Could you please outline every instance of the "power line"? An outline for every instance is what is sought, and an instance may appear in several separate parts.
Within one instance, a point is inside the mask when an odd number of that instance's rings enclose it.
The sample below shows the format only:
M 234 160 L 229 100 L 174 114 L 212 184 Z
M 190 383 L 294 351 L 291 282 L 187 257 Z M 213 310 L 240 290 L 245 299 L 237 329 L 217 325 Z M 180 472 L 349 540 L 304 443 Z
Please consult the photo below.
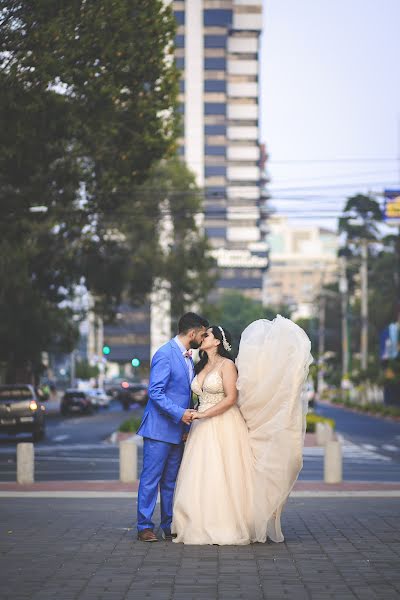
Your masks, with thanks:
M 387 162 L 400 162 L 400 157 L 395 157 L 391 158 L 387 157 L 373 158 L 346 158 L 340 159 L 336 158 L 332 159 L 273 159 L 270 155 L 267 163 L 271 162 L 275 164 L 296 164 L 319 163 L 329 163 L 333 164 L 340 163 L 354 163 Z

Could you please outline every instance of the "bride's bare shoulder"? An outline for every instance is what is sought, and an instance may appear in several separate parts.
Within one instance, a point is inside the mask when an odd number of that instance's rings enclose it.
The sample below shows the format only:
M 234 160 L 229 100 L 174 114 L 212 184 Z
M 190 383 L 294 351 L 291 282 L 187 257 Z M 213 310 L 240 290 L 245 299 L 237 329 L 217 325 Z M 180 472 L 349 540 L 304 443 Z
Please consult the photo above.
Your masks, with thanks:
M 228 373 L 237 373 L 237 371 L 235 363 L 231 360 L 227 358 L 224 358 L 222 362 L 221 368 L 223 372 Z

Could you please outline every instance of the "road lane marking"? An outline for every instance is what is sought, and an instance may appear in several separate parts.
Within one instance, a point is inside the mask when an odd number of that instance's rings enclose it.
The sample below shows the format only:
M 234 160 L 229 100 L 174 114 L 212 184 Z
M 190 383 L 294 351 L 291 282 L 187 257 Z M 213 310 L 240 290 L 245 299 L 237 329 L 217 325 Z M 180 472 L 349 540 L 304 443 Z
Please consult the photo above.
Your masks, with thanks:
M 70 438 L 70 435 L 65 434 L 63 435 L 59 435 L 53 438 L 52 437 L 52 441 L 59 442 L 65 441 L 66 439 Z

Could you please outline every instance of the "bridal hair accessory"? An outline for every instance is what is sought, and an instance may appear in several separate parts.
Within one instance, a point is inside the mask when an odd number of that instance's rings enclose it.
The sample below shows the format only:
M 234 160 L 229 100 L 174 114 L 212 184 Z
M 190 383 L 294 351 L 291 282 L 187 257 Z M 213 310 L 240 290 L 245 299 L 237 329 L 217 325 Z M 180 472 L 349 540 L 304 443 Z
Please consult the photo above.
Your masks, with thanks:
M 218 327 L 221 332 L 222 336 L 222 340 L 223 346 L 226 351 L 230 352 L 232 348 L 231 346 L 228 342 L 225 336 L 225 333 L 222 327 L 220 326 L 218 326 Z

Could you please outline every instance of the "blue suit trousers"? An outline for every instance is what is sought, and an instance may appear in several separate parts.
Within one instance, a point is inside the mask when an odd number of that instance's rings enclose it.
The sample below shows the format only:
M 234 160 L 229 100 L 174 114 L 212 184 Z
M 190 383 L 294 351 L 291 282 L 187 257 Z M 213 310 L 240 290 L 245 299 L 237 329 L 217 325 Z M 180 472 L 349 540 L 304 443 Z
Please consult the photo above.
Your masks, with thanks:
M 143 448 L 143 466 L 138 493 L 138 522 L 137 527 L 139 531 L 149 528 L 154 530 L 154 523 L 152 519 L 157 499 L 158 489 L 160 489 L 161 505 L 161 527 L 165 532 L 171 529 L 172 518 L 173 498 L 176 480 L 183 453 L 183 443 L 177 444 L 151 439 L 145 437 Z

